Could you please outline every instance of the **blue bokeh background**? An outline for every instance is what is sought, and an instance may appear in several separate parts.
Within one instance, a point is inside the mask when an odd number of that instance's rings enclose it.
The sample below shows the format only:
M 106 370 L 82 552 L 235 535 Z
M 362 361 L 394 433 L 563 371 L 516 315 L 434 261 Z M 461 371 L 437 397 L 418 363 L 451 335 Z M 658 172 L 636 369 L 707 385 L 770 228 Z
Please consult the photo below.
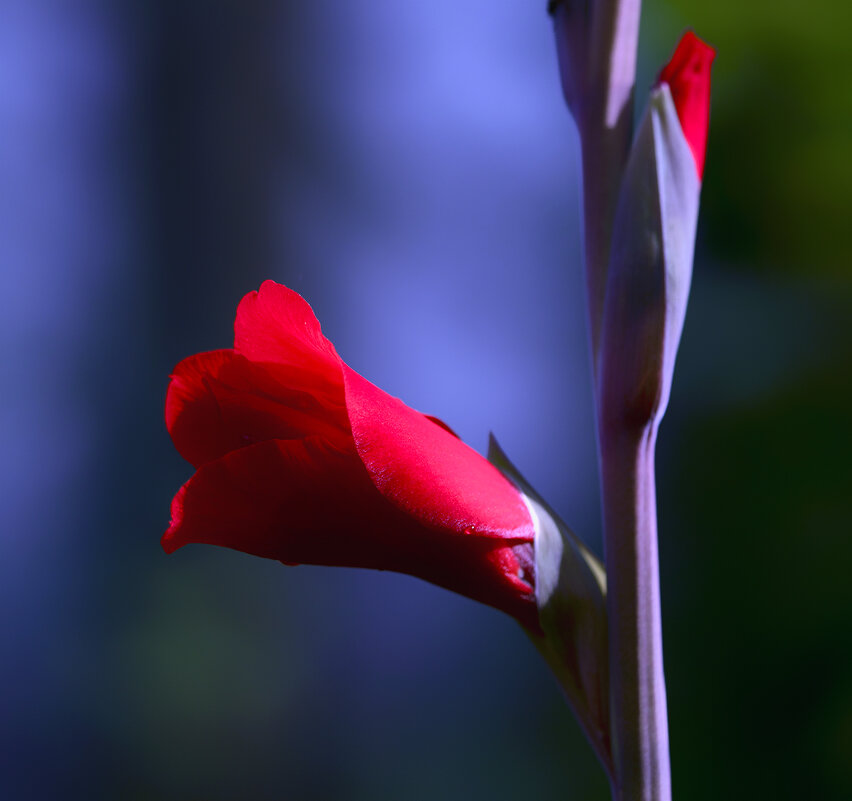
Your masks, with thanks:
M 129 3 L 4 0 L 0 6 L 0 274 L 2 278 L 0 462 L 0 797 L 12 799 L 604 799 L 608 786 L 544 666 L 515 624 L 492 611 L 408 577 L 365 571 L 289 567 L 214 548 L 189 547 L 167 558 L 158 546 L 172 495 L 192 471 L 172 449 L 161 415 L 168 372 L 186 354 L 229 345 L 236 302 L 267 277 L 287 284 L 307 297 L 342 356 L 358 371 L 411 405 L 444 418 L 480 452 L 492 430 L 519 467 L 596 551 L 601 551 L 597 480 L 580 261 L 578 141 L 560 94 L 550 25 L 539 3 L 498 0 Z M 852 682 L 850 636 L 850 248 L 844 231 L 851 183 L 847 116 L 836 110 L 840 50 L 832 31 L 775 9 L 769 29 L 758 11 L 662 0 L 646 4 L 638 85 L 646 88 L 687 22 L 720 48 L 694 287 L 671 406 L 661 433 L 659 490 L 664 605 L 675 789 L 686 798 L 846 798 L 852 790 Z

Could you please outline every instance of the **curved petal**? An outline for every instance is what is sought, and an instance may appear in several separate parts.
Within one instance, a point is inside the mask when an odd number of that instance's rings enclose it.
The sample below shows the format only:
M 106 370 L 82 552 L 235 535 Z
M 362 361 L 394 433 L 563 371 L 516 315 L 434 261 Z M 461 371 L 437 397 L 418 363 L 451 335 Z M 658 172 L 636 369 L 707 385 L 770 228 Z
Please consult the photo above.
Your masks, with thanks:
M 534 528 L 528 511 L 516 490 L 497 469 L 476 452 L 442 427 L 376 387 L 344 364 L 343 368 L 347 409 L 357 451 L 377 489 L 392 503 L 425 526 L 461 534 L 529 541 L 534 538 Z
M 218 375 L 225 365 L 234 359 L 233 350 L 218 350 L 196 354 L 184 359 L 174 368 L 166 395 L 165 412 L 166 426 L 179 453 L 188 461 L 196 466 L 217 457 L 233 448 L 229 438 L 219 437 L 220 421 L 219 408 L 206 382 L 208 377 Z
M 459 435 L 445 422 L 441 419 L 435 416 L 431 415 L 424 415 L 427 419 L 444 429 L 454 437 L 460 439 Z
M 221 350 L 194 355 L 176 365 L 167 393 L 165 414 L 167 427 L 179 452 L 195 466 L 217 459 L 229 452 L 263 440 L 301 438 L 314 434 L 323 436 L 344 448 L 351 438 L 341 387 L 336 405 L 324 397 L 289 387 L 286 375 L 280 375 L 275 365 L 267 369 L 230 350 Z
M 430 530 L 386 500 L 376 489 L 355 450 L 342 453 L 317 437 L 304 440 L 270 440 L 237 450 L 201 467 L 172 500 L 171 523 L 161 542 L 168 554 L 189 543 L 213 544 L 292 564 L 306 564 L 384 569 L 410 574 L 507 612 L 531 629 L 538 627 L 533 588 L 518 576 L 521 566 L 513 544 L 494 538 L 459 537 L 449 532 Z
M 332 344 L 322 333 L 320 325 L 309 304 L 297 292 L 267 279 L 259 289 L 243 296 L 236 313 L 234 349 L 254 362 L 266 362 L 298 368 L 338 384 L 340 360 Z
M 375 521 L 381 520 L 385 503 L 370 483 L 354 451 L 342 452 L 317 437 L 300 440 L 269 440 L 240 449 L 202 466 L 180 490 L 172 502 L 171 523 L 161 542 L 168 553 L 188 543 L 200 542 L 233 548 L 240 551 L 292 563 L 373 567 L 383 558 L 374 534 Z
M 701 40 L 691 31 L 687 31 L 681 39 L 669 63 L 661 71 L 657 81 L 669 85 L 680 124 L 694 158 L 699 179 L 703 176 L 704 163 L 709 124 L 711 66 L 716 54 L 715 49 Z

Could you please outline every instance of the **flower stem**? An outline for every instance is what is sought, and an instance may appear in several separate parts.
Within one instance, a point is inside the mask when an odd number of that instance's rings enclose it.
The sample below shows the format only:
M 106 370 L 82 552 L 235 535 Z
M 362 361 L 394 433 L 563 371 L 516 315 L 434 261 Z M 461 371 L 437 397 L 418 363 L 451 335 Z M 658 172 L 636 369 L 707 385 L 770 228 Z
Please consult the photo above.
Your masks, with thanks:
M 601 326 L 607 278 L 611 236 L 620 180 L 629 147 L 630 127 L 620 125 L 614 129 L 608 129 L 597 120 L 584 122 L 581 134 L 583 185 L 584 253 L 588 319 L 593 377 L 597 378 Z
M 656 511 L 654 455 L 657 425 L 651 424 L 638 431 L 602 426 L 600 439 L 605 548 L 608 589 L 609 652 L 612 732 L 614 744 L 615 778 L 613 797 L 617 801 L 671 801 L 668 731 L 663 663 Z
M 633 134 L 633 98 L 641 0 L 557 0 L 551 4 L 563 90 L 578 129 L 582 151 L 585 269 L 591 356 L 596 399 L 606 559 L 610 720 L 614 774 L 612 785 L 614 801 L 671 801 L 666 703 L 663 670 L 654 462 L 658 414 L 645 425 L 630 425 L 617 408 L 605 410 L 600 353 L 614 219 Z M 628 343 L 612 342 L 607 346 L 628 354 Z
M 641 0 L 599 0 L 587 4 L 586 35 L 590 40 L 583 46 L 587 53 L 584 74 L 579 80 L 575 117 L 581 142 L 583 173 L 584 239 L 589 324 L 593 370 L 596 374 L 602 317 L 613 223 L 622 175 L 631 144 L 633 127 L 633 98 Z M 570 25 L 578 12 L 568 10 L 555 20 L 557 25 Z M 580 47 L 575 33 L 568 46 Z

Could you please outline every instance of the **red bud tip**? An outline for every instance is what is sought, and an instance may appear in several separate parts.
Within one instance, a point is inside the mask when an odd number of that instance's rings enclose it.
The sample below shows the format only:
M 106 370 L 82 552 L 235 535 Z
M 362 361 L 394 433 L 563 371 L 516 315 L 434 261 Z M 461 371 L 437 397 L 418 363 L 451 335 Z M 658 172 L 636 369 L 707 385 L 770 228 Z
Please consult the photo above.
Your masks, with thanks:
M 709 124 L 711 66 L 716 54 L 715 49 L 701 40 L 691 31 L 687 31 L 681 39 L 670 61 L 660 72 L 658 82 L 668 84 L 682 129 L 694 157 L 699 178 L 703 176 L 705 155 Z

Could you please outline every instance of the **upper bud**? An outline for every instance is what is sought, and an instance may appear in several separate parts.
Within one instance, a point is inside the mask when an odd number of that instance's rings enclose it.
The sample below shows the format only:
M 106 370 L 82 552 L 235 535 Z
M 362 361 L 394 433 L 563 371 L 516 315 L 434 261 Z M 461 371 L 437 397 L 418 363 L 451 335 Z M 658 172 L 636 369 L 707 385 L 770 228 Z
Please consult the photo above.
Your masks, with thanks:
M 684 36 L 671 62 L 662 70 L 660 82 L 654 87 L 632 148 L 621 186 L 613 230 L 599 356 L 601 420 L 606 423 L 642 427 L 659 421 L 668 403 L 675 357 L 682 330 L 690 284 L 709 106 L 709 69 L 713 51 L 690 33 Z

